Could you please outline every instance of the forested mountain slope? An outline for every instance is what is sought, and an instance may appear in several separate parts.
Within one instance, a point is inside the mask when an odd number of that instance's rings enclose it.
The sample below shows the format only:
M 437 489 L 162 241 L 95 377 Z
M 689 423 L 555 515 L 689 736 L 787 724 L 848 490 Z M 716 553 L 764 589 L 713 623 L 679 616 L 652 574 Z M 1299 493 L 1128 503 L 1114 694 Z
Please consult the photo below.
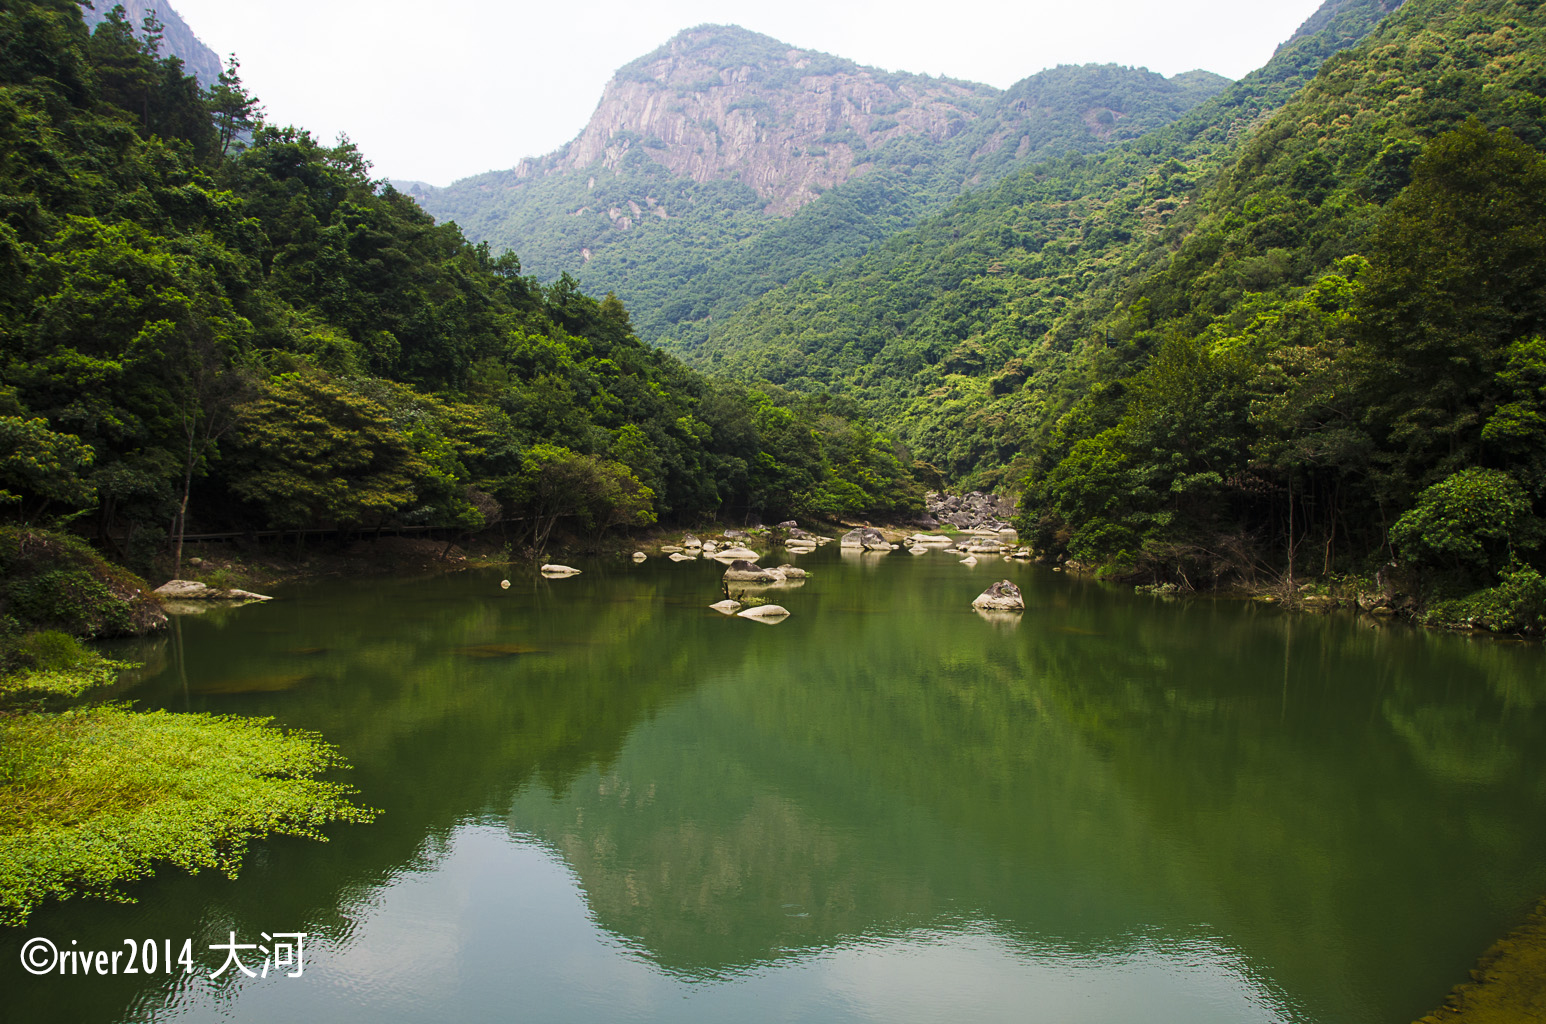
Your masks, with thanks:
M 361 528 L 404 523 L 476 530 L 500 522 L 539 545 L 555 527 L 591 537 L 610 527 L 729 513 L 899 512 L 918 507 L 919 489 L 889 443 L 830 402 L 712 384 L 636 338 L 621 302 L 587 298 L 568 277 L 547 288 L 522 275 L 517 257 L 468 244 L 453 225 L 437 226 L 409 199 L 368 176 L 366 161 L 349 143 L 327 148 L 298 129 L 257 126 L 249 146 L 236 142 L 251 126 L 253 102 L 236 83 L 208 93 L 112 17 L 89 34 L 74 0 L 29 0 L 0 7 L 0 514 L 36 524 L 71 515 L 137 566 L 176 547 L 167 537 L 189 519 L 202 527 Z
M 1473 618 L 1540 629 L 1546 598 L 1540 582 L 1546 409 L 1543 333 L 1546 302 L 1546 11 L 1530 0 L 1411 0 L 1353 48 L 1325 59 L 1313 81 L 1249 131 L 1223 113 L 1295 58 L 1290 46 L 1270 66 L 1177 125 L 1097 158 L 1052 162 L 956 203 L 948 214 L 827 278 L 809 277 L 752 305 L 699 353 L 699 365 L 852 394 L 952 476 L 1024 486 L 1024 527 L 1044 546 L 1090 561 L 1191 581 L 1231 573 L 1358 570 L 1394 556 L 1414 585 L 1471 597 Z M 1345 25 L 1383 13 L 1373 4 L 1341 8 Z
M 1200 71 L 1167 79 L 1147 71 L 1111 66 L 1061 67 L 1038 74 L 1003 92 L 978 84 L 887 72 L 785 44 L 732 26 L 700 26 L 618 71 L 581 136 L 555 154 L 438 189 L 411 188 L 420 203 L 440 220 L 455 220 L 472 238 L 520 252 L 526 267 L 542 280 L 571 272 L 583 286 L 615 291 L 634 313 L 644 337 L 668 346 L 688 344 L 745 301 L 806 271 L 827 268 L 941 207 L 966 188 L 993 180 L 1026 162 L 1065 152 L 1092 152 L 1167 123 L 1224 87 L 1228 80 Z
M 804 390 L 832 389 L 855 395 L 901 427 L 916 453 L 959 480 L 980 473 L 979 482 L 995 484 L 1016 478 L 1034 414 L 1024 409 L 1028 362 L 1050 333 L 1148 260 L 1161 259 L 1195 219 L 1194 195 L 1250 133 L 1306 83 L 1328 56 L 1362 39 L 1395 3 L 1386 0 L 1332 0 L 1310 22 L 1321 27 L 1284 45 L 1267 65 L 1171 125 L 1099 155 L 1045 162 L 959 200 L 945 213 L 827 275 L 813 274 L 766 296 L 714 330 L 706 344 L 684 353 L 690 362 L 721 375 L 775 381 Z M 1054 361 L 1048 376 L 1059 381 L 1067 354 L 1064 345 L 1040 356 Z

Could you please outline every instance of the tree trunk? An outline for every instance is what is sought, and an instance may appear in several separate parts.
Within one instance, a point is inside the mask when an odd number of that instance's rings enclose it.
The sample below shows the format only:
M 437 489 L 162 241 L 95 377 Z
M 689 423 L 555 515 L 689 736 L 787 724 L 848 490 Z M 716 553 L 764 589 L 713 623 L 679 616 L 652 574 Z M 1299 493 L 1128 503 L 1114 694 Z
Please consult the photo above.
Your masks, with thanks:
M 179 572 L 182 565 L 186 518 L 186 511 L 190 500 L 192 470 L 190 466 L 185 472 L 183 493 L 176 519 L 174 567 L 174 573 Z

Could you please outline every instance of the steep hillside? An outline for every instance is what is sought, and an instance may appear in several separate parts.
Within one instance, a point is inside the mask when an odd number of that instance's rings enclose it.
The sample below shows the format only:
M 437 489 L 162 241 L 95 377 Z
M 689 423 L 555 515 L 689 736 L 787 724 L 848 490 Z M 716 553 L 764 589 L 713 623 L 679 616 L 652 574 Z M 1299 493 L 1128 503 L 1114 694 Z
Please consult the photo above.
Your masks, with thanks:
M 526 269 L 545 279 L 569 271 L 586 287 L 614 290 L 632 309 L 644 337 L 681 344 L 703 337 L 709 323 L 777 284 L 859 253 L 971 187 L 996 179 L 1018 165 L 1056 153 L 1094 151 L 1169 122 L 1228 83 L 1220 77 L 1197 71 L 1170 80 L 1146 71 L 1106 66 L 1053 69 L 1000 92 L 987 86 L 880 71 L 732 27 L 702 26 L 618 71 L 583 134 L 556 154 L 440 189 L 408 188 L 436 218 L 454 220 L 472 237 L 520 252 Z
M 115 6 L 123 6 L 126 20 L 139 32 L 147 14 L 154 13 L 163 26 L 163 38 L 160 51 L 162 57 L 175 57 L 181 60 L 187 73 L 194 75 L 203 87 L 208 88 L 214 85 L 222 69 L 222 61 L 211 48 L 202 42 L 167 0 L 120 0 L 116 3 L 105 0 L 98 0 L 93 7 L 82 7 L 82 15 L 88 27 L 93 28 L 104 20 Z
M 1319 61 L 1319 74 L 1268 118 L 1209 147 L 1245 91 L 1263 85 L 1334 25 L 1379 18 L 1379 5 L 1348 6 L 1257 75 L 1174 127 L 1099 158 L 1053 162 L 958 202 L 948 214 L 826 279 L 810 277 L 751 306 L 699 354 L 703 364 L 852 393 L 948 474 L 1024 488 L 1020 526 L 1038 546 L 1118 572 L 1185 585 L 1239 576 L 1276 580 L 1297 601 L 1297 575 L 1364 574 L 1368 606 L 1423 601 L 1434 618 L 1513 632 L 1546 630 L 1546 136 L 1546 11 L 1535 0 L 1409 0 L 1354 47 Z
M 1113 291 L 1162 261 L 1193 231 L 1201 209 L 1197 201 L 1233 153 L 1312 77 L 1327 58 L 1362 39 L 1397 3 L 1392 0 L 1331 0 L 1309 23 L 1322 26 L 1281 47 L 1268 64 L 1171 125 L 1095 156 L 1076 156 L 1037 165 L 959 200 L 937 219 L 892 239 L 867 257 L 826 275 L 811 275 L 760 299 L 715 329 L 706 344 L 684 353 L 694 363 L 719 374 L 854 394 L 896 427 L 916 454 L 955 478 L 986 484 L 1009 483 L 1022 475 L 1040 434 L 1085 388 L 1084 353 L 1075 342 L 1093 332 L 1125 337 L 1130 322 L 1097 323 L 1117 300 Z
M 181 528 L 495 527 L 540 549 L 556 531 L 587 538 L 672 517 L 900 514 L 920 508 L 922 491 L 886 439 L 831 401 L 716 385 L 638 340 L 620 302 L 591 300 L 566 280 L 548 288 L 520 274 L 517 260 L 468 243 L 454 225 L 437 225 L 409 199 L 368 176 L 368 163 L 348 141 L 326 148 L 301 129 L 261 126 L 240 152 L 220 146 L 238 103 L 217 108 L 176 61 L 148 53 L 118 17 L 89 34 L 72 0 L 12 0 L 0 8 L 0 361 L 0 518 L 35 524 L 65 515 L 140 569 L 177 569 Z M 44 611 L 65 592 L 50 584 L 28 598 Z

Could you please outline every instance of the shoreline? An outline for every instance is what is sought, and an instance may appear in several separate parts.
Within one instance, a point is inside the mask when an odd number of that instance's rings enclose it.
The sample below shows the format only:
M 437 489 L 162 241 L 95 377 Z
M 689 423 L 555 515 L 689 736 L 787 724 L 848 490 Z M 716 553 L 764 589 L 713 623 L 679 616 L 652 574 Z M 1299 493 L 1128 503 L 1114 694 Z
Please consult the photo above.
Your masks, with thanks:
M 323 543 L 309 549 L 255 547 L 224 541 L 190 543 L 180 577 L 216 586 L 255 589 L 308 580 L 388 574 L 440 574 L 484 566 L 538 564 L 543 560 L 570 558 L 581 555 L 626 557 L 634 550 L 658 557 L 688 534 L 721 540 L 739 533 L 748 542 L 782 534 L 780 527 L 704 524 L 689 528 L 656 529 L 596 547 L 577 543 L 556 544 L 543 556 L 514 551 L 493 539 L 470 538 L 464 545 L 438 540 L 391 537 L 355 540 L 345 549 Z M 1060 564 L 1041 554 L 1029 562 L 1074 577 L 1125 587 L 1131 584 L 1136 592 L 1166 599 L 1204 597 L 1253 603 L 1289 612 L 1322 615 L 1344 611 L 1379 624 L 1394 624 L 1509 642 L 1542 642 L 1540 635 L 1492 630 L 1472 623 L 1443 621 L 1427 617 L 1416 600 L 1400 593 L 1381 592 L 1372 581 L 1355 578 L 1306 578 L 1291 590 L 1280 583 L 1227 582 L 1216 586 L 1184 588 L 1174 584 L 1133 584 L 1123 579 L 1101 579 L 1101 568 L 1070 560 Z M 812 521 L 808 531 L 833 538 L 853 528 L 874 528 L 894 543 L 919 532 L 957 537 L 972 532 L 946 526 L 929 530 L 891 523 Z
M 1438 1009 L 1414 1024 L 1518 1024 L 1546 1020 L 1546 900 L 1542 900 L 1519 927 L 1493 944 L 1479 959 L 1470 973 L 1470 979 L 1455 986 Z

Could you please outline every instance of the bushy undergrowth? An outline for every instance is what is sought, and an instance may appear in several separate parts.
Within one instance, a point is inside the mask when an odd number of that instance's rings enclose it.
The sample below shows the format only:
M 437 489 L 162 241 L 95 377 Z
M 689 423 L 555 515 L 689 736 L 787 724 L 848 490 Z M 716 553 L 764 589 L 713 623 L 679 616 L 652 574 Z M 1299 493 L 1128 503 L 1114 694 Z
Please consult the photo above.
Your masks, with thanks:
M 0 528 L 0 613 L 14 618 L 25 627 L 57 630 L 83 637 L 138 635 L 165 623 L 158 601 L 144 580 L 102 558 L 83 541 L 66 533 L 21 526 L 4 526 Z
M 23 714 L 0 718 L 0 924 L 19 925 L 45 900 L 80 894 L 127 902 L 124 885 L 151 875 L 158 864 L 167 863 L 192 872 L 212 867 L 234 877 L 250 841 L 277 834 L 325 839 L 320 828 L 332 821 L 369 822 L 376 812 L 351 803 L 352 788 L 316 777 L 344 763 L 336 751 L 313 734 L 273 728 L 266 719 L 158 712 L 134 713 L 121 706 L 108 705 L 56 714 Z
M 1546 631 L 1546 579 L 1532 567 L 1515 562 L 1501 574 L 1499 585 L 1460 597 L 1435 601 L 1430 607 L 1426 618 L 1431 622 L 1468 625 L 1501 633 L 1523 633 L 1539 635 Z

